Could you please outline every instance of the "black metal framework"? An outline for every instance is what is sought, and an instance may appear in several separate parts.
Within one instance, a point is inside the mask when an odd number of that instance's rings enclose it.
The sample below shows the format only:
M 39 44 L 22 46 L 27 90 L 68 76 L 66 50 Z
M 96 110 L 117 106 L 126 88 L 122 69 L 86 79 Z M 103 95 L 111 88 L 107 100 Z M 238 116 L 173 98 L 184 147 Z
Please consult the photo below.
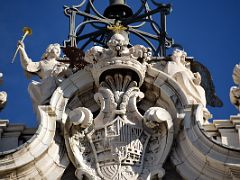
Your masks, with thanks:
M 111 33 L 112 30 L 111 27 L 121 29 L 135 35 L 145 42 L 152 50 L 154 56 L 166 57 L 166 50 L 170 48 L 177 47 L 181 48 L 181 46 L 174 43 L 173 39 L 168 36 L 166 28 L 166 17 L 171 13 L 172 9 L 171 4 L 165 4 L 159 3 L 154 0 L 134 0 L 134 3 L 140 3 L 140 8 L 134 13 L 132 15 L 130 9 L 126 9 L 130 17 L 114 18 L 114 19 L 106 17 L 97 10 L 94 4 L 94 0 L 83 0 L 80 4 L 72 7 L 64 6 L 64 11 L 65 15 L 69 18 L 69 39 L 64 41 L 64 47 L 77 47 L 83 50 L 92 42 L 105 46 L 107 41 L 107 34 Z M 123 0 L 109 0 L 110 4 L 107 8 L 111 7 L 115 3 L 121 2 L 123 6 L 127 6 Z M 78 16 L 83 17 L 83 21 L 76 25 L 76 17 Z M 86 25 L 91 25 L 90 32 L 85 33 L 84 29 L 86 29 Z M 149 31 L 144 30 L 140 29 L 147 25 L 150 27 Z M 160 15 L 157 21 L 153 17 L 158 14 Z M 104 1 L 102 0 L 95 0 L 95 3 Z

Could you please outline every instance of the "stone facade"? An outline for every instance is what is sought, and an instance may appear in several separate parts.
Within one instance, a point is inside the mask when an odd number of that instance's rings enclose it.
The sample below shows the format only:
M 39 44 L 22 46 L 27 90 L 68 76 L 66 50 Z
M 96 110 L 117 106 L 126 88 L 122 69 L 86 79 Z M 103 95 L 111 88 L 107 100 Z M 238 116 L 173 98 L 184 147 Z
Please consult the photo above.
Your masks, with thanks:
M 33 136 L 36 131 L 35 128 L 26 128 L 25 125 L 19 124 L 9 124 L 9 121 L 7 120 L 1 120 L 0 123 L 0 142 L 1 146 L 0 147 L 0 151 L 2 152 L 10 150 L 15 149 L 19 146 L 25 143 Z
M 33 62 L 28 56 L 23 42 L 19 42 L 19 50 L 23 69 L 40 77 L 42 81 L 29 83 L 29 91 L 39 123 L 38 128 L 34 129 L 27 128 L 23 125 L 10 125 L 7 120 L 0 120 L 0 179 L 53 179 L 128 180 L 173 179 L 240 179 L 240 115 L 232 115 L 229 120 L 214 120 L 210 122 L 211 114 L 207 108 L 209 94 L 202 85 L 208 79 L 202 79 L 201 71 L 195 71 L 190 67 L 196 62 L 188 60 L 187 53 L 179 49 L 175 49 L 170 57 L 154 57 L 150 48 L 140 45 L 130 46 L 128 36 L 122 26 L 116 26 L 104 47 L 100 46 L 94 46 L 86 51 L 84 58 L 84 66 L 78 69 L 60 61 L 60 46 L 52 43 L 47 49 L 41 61 Z M 237 64 L 232 75 L 236 85 L 230 91 L 230 99 L 234 106 L 239 109 L 239 97 L 240 69 Z M 6 92 L 4 98 L 0 98 L 1 108 L 6 101 Z
M 109 41 L 109 48 L 95 47 L 86 52 L 85 59 L 89 64 L 85 68 L 65 77 L 56 88 L 49 99 L 49 105 L 41 104 L 36 106 L 40 124 L 36 132 L 32 129 L 28 129 L 21 125 L 9 125 L 7 121 L 1 121 L 1 148 L 0 175 L 1 179 L 53 179 L 67 179 L 71 178 L 86 179 L 160 179 L 169 177 L 168 171 L 172 171 L 179 177 L 186 179 L 238 179 L 240 175 L 239 125 L 240 119 L 239 115 L 231 116 L 230 120 L 214 120 L 213 123 L 207 122 L 210 116 L 206 106 L 205 92 L 200 84 L 201 80 L 200 75 L 192 72 L 185 60 L 186 53 L 179 50 L 174 51 L 170 61 L 151 62 L 151 53 L 149 49 L 139 45 L 127 48 L 127 40 L 119 33 L 115 33 Z M 164 168 L 168 163 L 172 164 L 170 168 Z M 45 82 L 46 88 L 50 87 Z

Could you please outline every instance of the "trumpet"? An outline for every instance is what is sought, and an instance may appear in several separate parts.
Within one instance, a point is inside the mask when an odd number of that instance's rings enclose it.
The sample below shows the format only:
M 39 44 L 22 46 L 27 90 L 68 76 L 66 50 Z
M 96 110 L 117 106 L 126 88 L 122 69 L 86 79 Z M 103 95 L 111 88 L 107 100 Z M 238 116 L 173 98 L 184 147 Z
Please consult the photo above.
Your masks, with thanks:
M 21 40 L 19 41 L 22 42 L 23 42 L 27 35 L 31 35 L 32 33 L 32 29 L 28 27 L 24 27 L 23 30 L 24 35 L 23 35 Z M 10 63 L 14 63 L 16 56 L 19 50 L 19 44 L 16 50 L 12 59 L 12 62 Z

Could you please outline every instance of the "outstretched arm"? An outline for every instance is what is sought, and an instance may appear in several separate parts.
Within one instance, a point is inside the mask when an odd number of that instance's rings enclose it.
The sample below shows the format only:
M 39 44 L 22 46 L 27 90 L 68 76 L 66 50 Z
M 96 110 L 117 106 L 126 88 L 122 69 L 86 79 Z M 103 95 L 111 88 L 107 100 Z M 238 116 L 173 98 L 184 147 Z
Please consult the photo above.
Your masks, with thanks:
M 25 50 L 25 47 L 23 42 L 20 42 L 18 43 L 20 55 L 21 64 L 24 70 L 28 71 L 29 72 L 33 72 L 33 73 L 38 71 L 40 70 L 39 63 L 40 62 L 33 62 L 28 56 Z

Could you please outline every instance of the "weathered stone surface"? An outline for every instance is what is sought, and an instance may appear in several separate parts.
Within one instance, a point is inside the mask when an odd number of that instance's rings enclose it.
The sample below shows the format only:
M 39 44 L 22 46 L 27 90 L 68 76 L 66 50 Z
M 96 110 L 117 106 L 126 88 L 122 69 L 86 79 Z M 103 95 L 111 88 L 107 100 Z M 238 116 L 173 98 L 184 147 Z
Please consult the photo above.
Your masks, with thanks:
M 44 57 L 43 61 L 34 63 L 28 57 L 22 44 L 20 44 L 21 61 L 24 69 L 38 74 L 44 80 L 31 85 L 30 91 L 40 125 L 37 130 L 29 129 L 22 125 L 10 125 L 7 120 L 0 121 L 0 154 L 0 179 L 89 179 L 93 180 L 106 179 L 112 180 L 179 179 L 238 179 L 240 175 L 240 115 L 231 116 L 229 120 L 215 120 L 210 124 L 211 115 L 206 106 L 206 97 L 204 89 L 201 85 L 201 77 L 199 73 L 191 71 L 189 62 L 184 51 L 176 49 L 168 60 L 162 58 L 160 62 L 152 63 L 152 57 L 151 50 L 141 45 L 129 46 L 129 39 L 120 31 L 114 31 L 109 39 L 106 47 L 94 46 L 86 52 L 85 59 L 89 64 L 76 72 L 67 65 L 55 61 L 59 58 L 59 45 L 50 45 L 49 51 Z M 239 108 L 238 86 L 230 94 L 232 103 Z M 234 70 L 234 81 L 239 86 L 239 68 L 237 65 Z M 49 55 L 52 50 L 53 55 Z

